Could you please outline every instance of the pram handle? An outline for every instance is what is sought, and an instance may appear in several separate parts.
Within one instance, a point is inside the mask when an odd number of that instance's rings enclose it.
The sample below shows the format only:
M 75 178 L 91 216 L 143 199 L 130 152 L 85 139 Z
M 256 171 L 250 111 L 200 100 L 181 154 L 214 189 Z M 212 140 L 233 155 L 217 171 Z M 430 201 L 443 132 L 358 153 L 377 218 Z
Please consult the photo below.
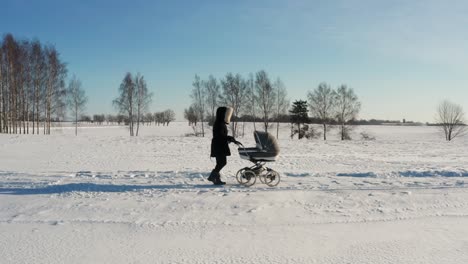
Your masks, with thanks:
M 240 142 L 238 141 L 234 141 L 233 143 L 240 147 L 244 148 L 245 149 L 244 145 Z

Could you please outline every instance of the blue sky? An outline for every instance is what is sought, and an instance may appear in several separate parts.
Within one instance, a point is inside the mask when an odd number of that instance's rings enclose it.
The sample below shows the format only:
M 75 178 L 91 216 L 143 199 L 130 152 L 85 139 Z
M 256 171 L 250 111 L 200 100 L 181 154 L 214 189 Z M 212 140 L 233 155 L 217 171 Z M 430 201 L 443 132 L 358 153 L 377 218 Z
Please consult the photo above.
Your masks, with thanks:
M 220 78 L 228 72 L 246 74 L 262 69 L 266 70 L 272 79 L 280 77 L 286 85 L 291 100 L 305 99 L 307 92 L 323 81 L 335 86 L 345 83 L 354 88 L 363 105 L 360 117 L 369 118 L 433 121 L 436 106 L 442 99 L 449 99 L 468 109 L 468 18 L 468 0 L 412 0 L 345 0 L 325 1 L 299 0 L 217 1 L 213 0 L 185 1 L 180 0 L 166 1 L 102 1 L 2 0 L 2 14 L 0 18 L 0 31 L 2 35 L 9 32 L 20 38 L 37 38 L 46 43 L 53 43 L 61 53 L 62 59 L 68 63 L 69 75 L 75 74 L 81 80 L 89 98 L 87 113 L 115 113 L 111 102 L 117 95 L 118 86 L 127 71 L 143 74 L 155 95 L 152 110 L 157 111 L 172 107 L 178 114 L 178 118 L 182 121 L 182 110 L 190 104 L 189 94 L 195 73 L 205 78 L 210 74 Z

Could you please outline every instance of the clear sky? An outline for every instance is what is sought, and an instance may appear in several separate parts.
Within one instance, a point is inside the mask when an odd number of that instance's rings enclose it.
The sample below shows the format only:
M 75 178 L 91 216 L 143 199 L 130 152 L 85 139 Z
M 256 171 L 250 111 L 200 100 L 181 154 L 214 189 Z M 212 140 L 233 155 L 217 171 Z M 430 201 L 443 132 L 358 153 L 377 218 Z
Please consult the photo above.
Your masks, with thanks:
M 73 73 L 81 80 L 89 98 L 87 113 L 113 113 L 112 101 L 117 95 L 118 86 L 127 71 L 143 74 L 155 95 L 152 110 L 174 109 L 182 121 L 182 110 L 190 104 L 189 92 L 194 75 L 222 77 L 228 72 L 246 74 L 265 69 L 273 80 L 279 76 L 286 85 L 291 100 L 306 98 L 307 91 L 314 89 L 322 80 L 335 87 L 344 83 L 355 89 L 362 102 L 361 118 L 402 119 L 433 122 L 436 105 L 445 98 L 462 105 L 468 111 L 468 0 L 334 0 L 324 1 L 302 0 L 238 0 L 232 1 L 210 0 L 185 1 L 179 0 L 156 1 L 86 0 L 75 1 L 59 0 L 1 0 L 0 31 L 2 35 L 9 32 L 20 38 L 37 38 L 44 43 L 54 44 L 68 66 L 70 77 Z

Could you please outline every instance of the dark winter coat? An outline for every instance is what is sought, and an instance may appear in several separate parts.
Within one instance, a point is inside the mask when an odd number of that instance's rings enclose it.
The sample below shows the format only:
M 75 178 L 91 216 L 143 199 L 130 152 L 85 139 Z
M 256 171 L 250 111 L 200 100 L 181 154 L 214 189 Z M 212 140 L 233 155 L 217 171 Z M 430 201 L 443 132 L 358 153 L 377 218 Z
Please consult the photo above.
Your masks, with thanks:
M 219 107 L 216 113 L 216 117 L 215 121 L 213 125 L 213 138 L 211 144 L 211 157 L 230 156 L 231 154 L 229 147 L 229 143 L 234 141 L 234 137 L 228 136 L 228 130 L 224 119 L 226 111 L 226 107 Z

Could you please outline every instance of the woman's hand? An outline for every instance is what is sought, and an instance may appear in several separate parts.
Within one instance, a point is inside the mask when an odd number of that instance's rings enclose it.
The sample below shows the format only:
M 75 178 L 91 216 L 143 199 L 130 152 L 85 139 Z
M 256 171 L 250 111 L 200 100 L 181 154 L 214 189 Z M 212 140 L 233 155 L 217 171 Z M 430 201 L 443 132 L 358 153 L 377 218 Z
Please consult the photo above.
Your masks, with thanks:
M 233 137 L 232 136 L 228 136 L 228 141 L 231 143 L 233 143 L 237 145 L 243 145 Z

